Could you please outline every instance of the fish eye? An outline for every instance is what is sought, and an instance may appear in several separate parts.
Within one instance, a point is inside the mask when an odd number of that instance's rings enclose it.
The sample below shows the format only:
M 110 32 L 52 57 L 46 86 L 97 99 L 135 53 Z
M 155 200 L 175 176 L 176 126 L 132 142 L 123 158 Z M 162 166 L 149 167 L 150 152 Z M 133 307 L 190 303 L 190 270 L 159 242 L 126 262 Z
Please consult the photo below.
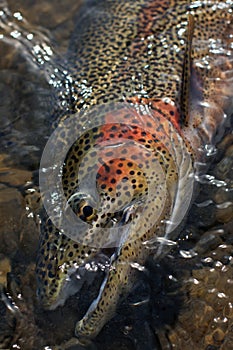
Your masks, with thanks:
M 83 193 L 77 192 L 79 193 L 74 193 L 69 199 L 67 203 L 68 206 L 70 206 L 74 213 L 82 220 L 89 223 L 97 219 L 97 211 L 94 207 L 94 202 L 90 195 Z

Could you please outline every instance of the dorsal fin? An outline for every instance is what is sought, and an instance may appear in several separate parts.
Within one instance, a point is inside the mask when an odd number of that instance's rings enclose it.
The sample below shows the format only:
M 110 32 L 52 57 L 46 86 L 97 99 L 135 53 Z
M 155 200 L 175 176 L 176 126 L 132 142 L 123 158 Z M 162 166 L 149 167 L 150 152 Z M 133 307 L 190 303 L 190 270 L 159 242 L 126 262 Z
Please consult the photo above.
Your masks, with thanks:
M 188 17 L 188 24 L 187 31 L 186 46 L 184 56 L 184 60 L 182 78 L 181 94 L 180 99 L 180 105 L 181 121 L 184 126 L 188 126 L 189 116 L 189 104 L 190 82 L 191 76 L 192 46 L 192 42 L 194 30 L 194 19 L 193 15 L 189 14 Z

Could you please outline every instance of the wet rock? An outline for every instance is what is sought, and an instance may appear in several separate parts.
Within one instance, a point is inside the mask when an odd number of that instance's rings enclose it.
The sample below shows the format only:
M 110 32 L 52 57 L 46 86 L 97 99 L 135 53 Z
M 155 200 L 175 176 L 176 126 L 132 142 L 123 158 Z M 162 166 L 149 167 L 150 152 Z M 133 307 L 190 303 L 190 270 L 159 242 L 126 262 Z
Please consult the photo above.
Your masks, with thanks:
M 0 183 L 8 185 L 12 187 L 22 186 L 24 184 L 28 181 L 31 180 L 32 174 L 31 172 L 26 170 L 20 169 L 15 169 L 11 167 L 4 167 L 3 164 L 2 165 L 0 161 L 1 166 L 0 179 Z
M 233 188 L 220 188 L 216 193 L 214 197 L 214 198 L 216 205 L 216 217 L 218 221 L 222 223 L 226 223 L 232 220 L 233 218 Z
M 40 26 L 37 30 L 44 31 L 48 37 L 49 36 L 53 35 L 55 39 L 59 44 L 59 51 L 64 51 L 67 49 L 67 45 L 74 25 L 73 16 L 78 10 L 83 0 L 66 0 L 65 2 L 62 0 L 50 0 L 49 2 L 45 0 L 37 2 L 30 0 L 19 1 L 9 0 L 8 3 L 10 9 L 12 13 L 17 12 L 21 12 L 24 18 L 30 19 L 30 25 L 36 25 Z M 49 32 L 45 32 L 45 28 L 50 30 Z M 56 11 L 53 10 L 56 8 Z M 69 11 L 66 9 L 69 8 Z
M 216 217 L 219 222 L 224 223 L 230 222 L 233 218 L 233 202 L 225 202 L 222 206 L 218 206 L 218 210 L 216 212 Z
M 221 233 L 222 235 L 224 231 L 220 229 L 218 230 L 207 231 L 205 234 L 204 233 L 193 249 L 196 255 L 197 254 L 201 255 L 210 251 L 214 249 L 220 245 L 223 241 L 222 242 Z
M 228 150 L 230 151 L 226 153 L 226 157 L 218 164 L 216 171 L 216 175 L 217 175 L 219 179 L 221 179 L 225 181 L 232 181 L 232 172 L 228 171 L 233 168 L 233 147 L 232 147 Z
M 5 333 L 9 339 L 11 348 L 13 345 L 21 349 L 28 350 L 40 349 L 43 345 L 43 341 L 41 337 L 39 337 L 39 330 L 36 324 L 34 314 L 35 316 L 34 304 L 35 306 L 35 266 L 29 265 L 27 269 L 18 277 L 12 273 L 8 274 L 7 283 L 7 287 L 2 293 L 1 298 L 5 306 L 5 313 L 3 316 L 2 321 L 6 324 L 13 324 L 13 327 L 8 327 L 8 333 L 6 330 Z
M 212 262 L 212 267 L 208 267 L 198 268 L 192 271 L 192 278 L 187 280 L 183 287 L 187 299 L 184 302 L 184 307 L 179 316 L 177 322 L 174 326 L 168 333 L 169 343 L 173 345 L 172 349 L 182 350 L 197 349 L 208 349 L 212 347 L 218 349 L 227 349 L 226 345 L 233 347 L 232 338 L 232 330 L 233 314 L 232 309 L 233 281 L 232 276 L 233 272 L 233 268 L 232 264 L 224 265 L 220 260 L 227 251 L 233 253 L 232 246 L 228 246 L 222 249 L 221 245 L 211 252 Z
M 16 189 L 10 187 L 2 186 L 0 190 L 1 192 L 0 208 L 2 215 L 0 221 L 0 238 L 2 243 L 0 247 L 0 253 L 2 253 L 9 257 L 13 257 L 19 249 L 27 255 L 35 256 L 36 251 L 38 242 L 39 232 L 37 223 L 30 209 L 26 209 L 26 205 L 23 197 L 20 192 Z
M 5 254 L 8 256 L 12 256 L 17 251 L 19 244 L 20 239 L 19 226 L 22 217 L 22 213 L 21 208 L 23 199 L 21 195 L 16 189 L 7 187 L 2 185 L 0 189 L 1 193 L 0 206 L 1 215 L 0 222 L 0 239 L 2 244 L 0 246 L 0 253 Z
M 3 255 L 0 255 L 0 285 L 6 287 L 7 283 L 7 275 L 11 270 L 11 264 L 9 259 Z
M 12 342 L 13 336 L 15 329 L 15 322 L 14 315 L 11 314 L 13 313 L 9 313 L 5 304 L 2 300 L 0 302 L 0 348 L 5 350 L 10 349 Z M 2 299 L 2 293 L 1 295 L 1 299 Z

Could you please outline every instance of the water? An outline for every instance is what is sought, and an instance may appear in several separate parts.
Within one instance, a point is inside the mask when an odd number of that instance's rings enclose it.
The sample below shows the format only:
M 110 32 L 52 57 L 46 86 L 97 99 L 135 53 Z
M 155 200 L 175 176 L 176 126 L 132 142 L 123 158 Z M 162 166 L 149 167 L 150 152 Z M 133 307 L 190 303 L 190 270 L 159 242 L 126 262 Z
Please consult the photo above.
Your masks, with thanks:
M 91 300 L 95 297 L 100 277 L 80 295 L 71 297 L 64 307 L 48 312 L 41 309 L 36 296 L 35 267 L 35 259 L 38 243 L 40 218 L 38 214 L 39 205 L 37 191 L 38 168 L 42 151 L 49 135 L 51 117 L 56 111 L 56 103 L 54 106 L 53 85 L 47 82 L 47 73 L 28 54 L 21 44 L 17 32 L 21 19 L 28 19 L 23 24 L 24 29 L 33 36 L 28 38 L 27 45 L 31 45 L 35 39 L 46 45 L 42 47 L 49 55 L 51 49 L 58 57 L 62 57 L 68 45 L 75 21 L 75 16 L 80 5 L 77 0 L 55 1 L 25 1 L 16 1 L 0 2 L 0 10 L 9 11 L 9 17 L 1 20 L 0 53 L 1 124 L 0 181 L 1 200 L 0 239 L 0 284 L 2 298 L 0 304 L 0 339 L 1 349 L 58 349 L 61 343 L 61 349 L 81 349 L 74 337 L 75 323 L 85 312 Z M 126 300 L 119 305 L 115 317 L 107 325 L 89 348 L 94 349 L 132 349 L 227 350 L 233 349 L 233 334 L 231 329 L 233 320 L 233 282 L 232 278 L 233 232 L 233 179 L 232 175 L 233 155 L 233 141 L 232 126 L 230 122 L 225 133 L 216 149 L 208 151 L 214 162 L 206 175 L 197 179 L 200 185 L 200 191 L 191 209 L 185 226 L 181 228 L 179 239 L 169 255 L 159 264 L 149 258 L 146 267 L 134 266 L 138 271 L 138 282 Z M 47 55 L 40 56 L 41 45 L 33 58 L 40 60 Z M 9 31 L 9 22 L 13 19 L 14 29 Z M 56 66 L 61 69 L 59 59 Z M 153 241 L 148 248 L 152 249 Z

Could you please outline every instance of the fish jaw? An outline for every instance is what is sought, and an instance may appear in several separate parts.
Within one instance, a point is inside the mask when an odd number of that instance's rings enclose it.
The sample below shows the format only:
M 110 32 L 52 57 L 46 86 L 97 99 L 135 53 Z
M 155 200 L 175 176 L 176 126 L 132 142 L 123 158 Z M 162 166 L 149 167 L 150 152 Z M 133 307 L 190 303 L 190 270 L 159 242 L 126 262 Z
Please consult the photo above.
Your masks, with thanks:
M 90 247 L 82 246 L 61 233 L 59 231 L 53 224 L 49 218 L 45 219 L 42 225 L 43 234 L 41 235 L 39 251 L 36 268 L 37 282 L 37 293 L 40 303 L 45 309 L 54 310 L 57 306 L 63 306 L 68 297 L 78 292 L 86 280 L 90 284 L 94 277 L 94 269 L 91 270 L 87 277 L 85 265 L 86 264 L 96 260 L 96 250 Z

